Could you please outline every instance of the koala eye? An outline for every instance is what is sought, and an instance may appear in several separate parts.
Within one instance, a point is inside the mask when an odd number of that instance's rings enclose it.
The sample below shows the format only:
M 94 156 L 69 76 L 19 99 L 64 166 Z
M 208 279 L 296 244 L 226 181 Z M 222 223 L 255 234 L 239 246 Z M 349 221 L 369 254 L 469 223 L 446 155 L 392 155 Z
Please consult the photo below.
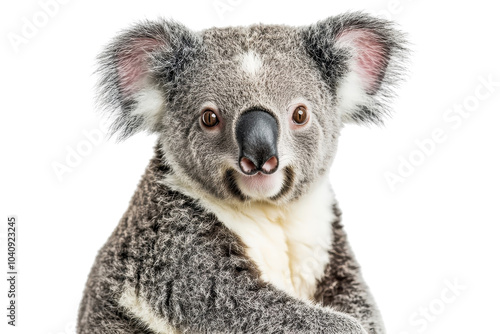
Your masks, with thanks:
M 292 116 L 293 122 L 298 125 L 304 125 L 308 120 L 308 116 L 307 109 L 304 105 L 300 105 L 295 108 L 295 109 Z
M 201 118 L 202 119 L 202 123 L 207 127 L 213 127 L 219 124 L 219 120 L 216 114 L 213 110 L 208 109 L 204 111 Z

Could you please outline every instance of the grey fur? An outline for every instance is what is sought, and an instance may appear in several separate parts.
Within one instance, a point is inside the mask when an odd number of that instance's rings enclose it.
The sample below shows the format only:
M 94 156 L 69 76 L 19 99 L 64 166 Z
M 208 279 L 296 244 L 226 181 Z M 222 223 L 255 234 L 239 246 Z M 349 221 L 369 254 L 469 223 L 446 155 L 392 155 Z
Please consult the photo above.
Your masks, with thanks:
M 112 130 L 125 138 L 140 130 L 157 133 L 159 138 L 156 153 L 119 225 L 99 253 L 89 278 L 79 312 L 78 333 L 153 333 L 152 329 L 117 304 L 126 287 L 134 287 L 136 296 L 146 301 L 157 317 L 187 333 L 364 333 L 362 326 L 371 333 L 384 333 L 382 321 L 348 245 L 340 223 L 340 211 L 333 207 L 337 220 L 333 222 L 334 243 L 324 277 L 318 284 L 315 296 L 318 306 L 297 299 L 261 280 L 258 268 L 246 254 L 244 243 L 212 214 L 202 207 L 189 193 L 209 194 L 230 204 L 251 206 L 255 199 L 241 192 L 235 181 L 238 147 L 234 137 L 235 123 L 241 114 L 253 108 L 265 109 L 279 121 L 278 151 L 289 154 L 285 176 L 287 181 L 279 194 L 264 200 L 279 205 L 297 201 L 319 177 L 327 173 L 333 160 L 340 131 L 345 121 L 379 122 L 388 109 L 386 103 L 392 95 L 392 86 L 400 77 L 401 63 L 406 52 L 402 36 L 389 22 L 358 13 L 352 13 L 325 20 L 309 27 L 256 25 L 248 27 L 214 28 L 195 33 L 177 23 L 163 20 L 143 22 L 120 34 L 101 55 L 99 68 L 101 100 L 115 120 Z M 343 32 L 358 29 L 369 32 L 382 47 L 378 78 L 364 100 L 348 115 L 339 110 L 338 86 L 349 71 L 349 62 L 353 56 L 352 51 L 336 44 L 336 40 Z M 291 131 L 287 125 L 287 105 L 298 97 L 307 100 L 315 114 L 306 131 Z M 161 92 L 163 101 L 159 117 L 149 119 L 134 113 L 138 104 L 136 92 L 145 89 L 144 85 Z M 208 101 L 217 106 L 225 124 L 217 135 L 202 130 L 199 121 L 201 106 Z M 263 65 L 257 81 L 241 71 L 238 57 L 251 50 L 261 57 Z M 130 90 L 122 74 L 124 63 L 142 67 L 132 73 L 138 84 Z M 177 177 L 188 191 L 164 184 L 169 175 Z M 330 306 L 345 313 L 330 310 L 323 306 Z
M 385 53 L 383 61 L 384 70 L 378 80 L 378 88 L 370 93 L 372 99 L 370 107 L 362 104 L 358 106 L 356 113 L 346 120 L 361 123 L 366 122 L 381 123 L 390 110 L 388 104 L 395 95 L 393 90 L 404 77 L 404 67 L 408 52 L 404 35 L 395 29 L 391 22 L 355 13 L 323 20 L 305 30 L 305 34 L 309 52 L 321 70 L 325 81 L 335 90 L 340 77 L 345 76 L 346 67 L 342 63 L 350 57 L 349 53 L 334 46 L 335 42 L 330 36 L 337 36 L 346 30 L 355 29 L 364 29 L 372 31 L 378 40 L 384 45 Z

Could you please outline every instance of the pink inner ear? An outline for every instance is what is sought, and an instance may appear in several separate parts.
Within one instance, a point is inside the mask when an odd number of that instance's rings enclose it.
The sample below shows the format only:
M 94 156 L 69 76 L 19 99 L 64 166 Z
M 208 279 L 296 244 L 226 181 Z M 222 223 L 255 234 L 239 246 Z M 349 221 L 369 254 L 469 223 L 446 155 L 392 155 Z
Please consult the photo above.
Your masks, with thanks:
M 148 72 L 148 67 L 147 60 L 149 53 L 158 48 L 161 42 L 152 38 L 139 38 L 133 40 L 127 49 L 122 50 L 118 55 L 118 68 L 119 82 L 121 90 L 127 95 L 133 94 L 142 88 L 143 80 L 146 76 Z
M 369 93 L 373 94 L 377 91 L 380 85 L 380 81 L 383 75 L 387 65 L 387 49 L 381 38 L 371 31 L 364 29 L 354 29 L 350 30 L 346 30 L 337 36 L 336 41 L 342 46 L 352 47 L 355 51 L 356 61 L 354 71 L 359 75 L 364 85 L 365 90 Z

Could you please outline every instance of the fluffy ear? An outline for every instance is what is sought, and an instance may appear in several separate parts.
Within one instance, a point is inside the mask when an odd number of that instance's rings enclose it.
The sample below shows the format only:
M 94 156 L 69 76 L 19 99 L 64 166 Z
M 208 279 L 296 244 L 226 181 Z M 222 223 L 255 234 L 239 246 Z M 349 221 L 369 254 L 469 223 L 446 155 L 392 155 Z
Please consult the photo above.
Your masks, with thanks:
M 403 65 L 407 55 L 406 43 L 401 33 L 393 28 L 393 24 L 388 21 L 357 12 L 342 15 L 324 20 L 304 29 L 304 35 L 306 48 L 320 70 L 324 80 L 329 84 L 336 97 L 338 106 L 341 111 L 344 121 L 367 122 L 381 123 L 384 115 L 389 112 L 387 104 L 393 95 L 392 89 L 401 78 L 404 70 Z
M 178 23 L 162 20 L 154 22 L 148 21 L 137 24 L 130 29 L 119 34 L 105 49 L 98 57 L 99 66 L 97 71 L 100 76 L 98 87 L 100 101 L 111 114 L 113 120 L 112 133 L 118 133 L 121 140 L 137 132 L 143 130 L 150 132 L 157 131 L 160 127 L 169 88 L 174 85 L 174 81 L 180 76 L 186 64 L 193 56 L 200 43 L 197 35 Z

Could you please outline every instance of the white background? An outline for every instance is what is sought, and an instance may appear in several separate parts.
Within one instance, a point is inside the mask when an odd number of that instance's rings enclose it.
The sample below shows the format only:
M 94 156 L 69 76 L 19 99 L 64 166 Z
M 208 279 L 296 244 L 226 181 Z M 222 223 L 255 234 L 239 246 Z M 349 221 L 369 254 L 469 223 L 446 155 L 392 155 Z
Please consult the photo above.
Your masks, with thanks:
M 344 129 L 331 178 L 343 211 L 345 225 L 365 276 L 383 313 L 389 333 L 498 333 L 500 264 L 499 228 L 500 172 L 499 147 L 500 59 L 498 11 L 491 0 L 440 2 L 427 0 L 327 1 L 175 1 L 66 1 L 44 24 L 39 1 L 3 1 L 0 9 L 1 35 L 1 191 L 0 196 L 1 243 L 0 263 L 6 263 L 5 238 L 7 214 L 17 214 L 20 223 L 18 327 L 13 329 L 6 325 L 6 283 L 0 285 L 1 333 L 71 334 L 85 281 L 97 251 L 117 224 L 151 155 L 155 137 L 138 135 L 121 144 L 111 140 L 91 145 L 87 155 L 59 179 L 53 168 L 54 163 L 66 164 L 69 152 L 86 145 L 85 131 L 99 131 L 99 117 L 94 104 L 95 56 L 117 31 L 140 19 L 162 16 L 176 19 L 196 31 L 213 26 L 244 25 L 260 22 L 305 25 L 348 10 L 364 10 L 391 18 L 407 33 L 413 50 L 408 79 L 394 104 L 394 114 L 384 127 L 362 127 L 350 125 Z M 397 173 L 401 158 L 419 163 L 392 190 L 386 178 L 388 172 Z M 437 144 L 423 159 L 416 142 L 428 139 L 436 129 L 442 129 L 446 140 Z M 16 48 L 7 36 L 22 35 L 23 25 L 38 19 L 43 26 Z M 446 121 L 444 117 L 456 106 L 473 110 L 461 121 Z M 496 82 L 489 92 L 481 82 L 481 77 Z M 216 12 L 216 3 L 229 4 L 224 13 Z M 461 285 L 455 293 L 446 290 L 449 283 Z M 421 315 L 427 308 L 429 313 L 427 320 Z

